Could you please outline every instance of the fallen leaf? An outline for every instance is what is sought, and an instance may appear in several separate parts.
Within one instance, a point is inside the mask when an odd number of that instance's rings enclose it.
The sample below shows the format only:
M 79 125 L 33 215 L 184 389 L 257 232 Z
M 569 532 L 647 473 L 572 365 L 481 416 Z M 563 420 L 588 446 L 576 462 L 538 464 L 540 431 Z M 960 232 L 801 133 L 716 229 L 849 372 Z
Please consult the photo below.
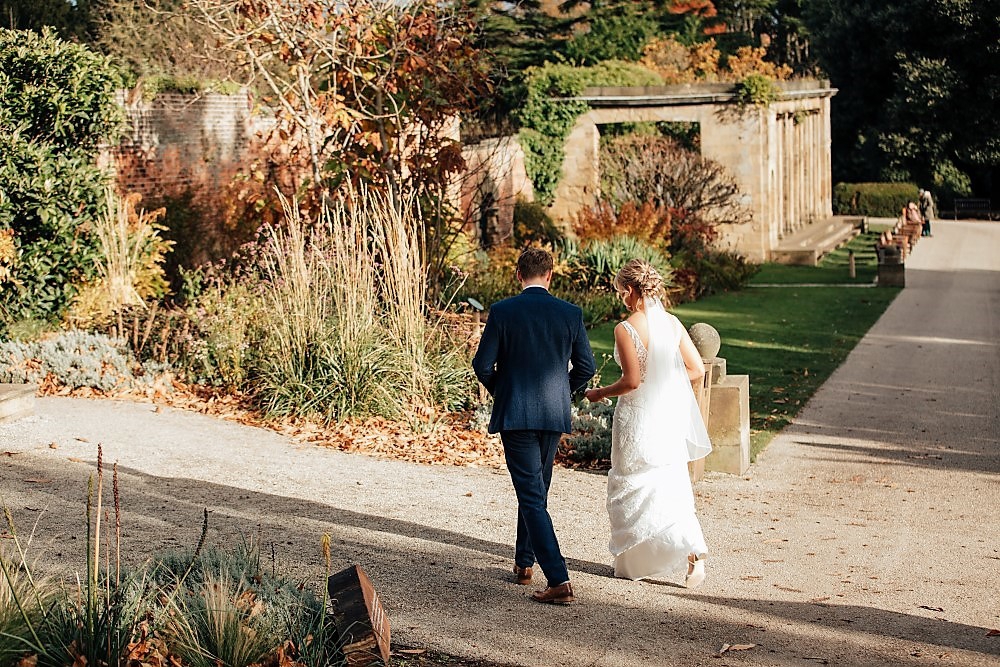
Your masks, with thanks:
M 80 463 L 84 462 L 83 460 L 77 457 L 68 457 L 68 460 L 72 462 L 80 462 Z
M 986 634 L 987 637 L 991 637 L 1000 636 L 1000 629 L 990 629 Z
M 4 451 L 6 452 L 3 452 L 3 455 L 8 457 L 12 457 L 18 453 L 16 452 L 8 451 Z
M 774 583 L 774 587 L 778 589 L 783 591 L 800 593 L 803 592 L 799 589 L 788 587 L 782 586 Z
M 426 649 L 400 649 L 396 653 L 407 655 L 420 655 L 426 653 Z
M 919 608 L 937 612 L 944 612 L 943 608 L 924 605 L 920 605 Z
M 51 479 L 38 478 L 30 478 L 23 480 L 27 483 L 46 484 L 53 482 Z
M 825 596 L 821 597 L 815 598 L 809 600 L 810 603 L 817 603 L 826 601 L 831 599 L 830 596 Z
M 764 578 L 762 576 L 754 575 L 746 575 L 739 577 L 740 579 L 741 580 L 747 581 L 760 580 Z
M 58 443 L 54 442 L 52 442 L 47 446 L 51 449 L 58 449 L 59 447 Z
M 465 494 L 463 494 L 467 497 L 471 497 L 473 496 L 472 492 L 468 492 Z
M 748 650 L 753 648 L 757 645 L 752 643 L 748 644 L 736 644 L 732 645 L 728 644 L 723 644 L 716 656 L 719 657 L 723 655 L 728 652 L 735 651 L 743 651 Z
M 91 442 L 87 439 L 82 437 L 75 437 L 75 441 L 76 440 L 80 442 L 88 443 Z

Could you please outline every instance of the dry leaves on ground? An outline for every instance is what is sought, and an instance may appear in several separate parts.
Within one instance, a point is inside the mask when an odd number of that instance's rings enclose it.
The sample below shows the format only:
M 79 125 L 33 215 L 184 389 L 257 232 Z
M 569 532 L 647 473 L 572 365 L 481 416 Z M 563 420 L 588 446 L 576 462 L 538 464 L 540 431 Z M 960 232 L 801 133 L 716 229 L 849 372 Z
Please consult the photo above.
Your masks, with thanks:
M 172 379 L 169 391 L 162 383 L 146 389 L 110 393 L 88 388 L 70 390 L 50 382 L 41 383 L 39 394 L 91 398 L 117 398 L 148 402 L 196 412 L 251 426 L 266 428 L 303 442 L 378 457 L 433 465 L 473 465 L 497 467 L 503 464 L 502 446 L 498 438 L 468 429 L 469 415 L 461 413 L 416 417 L 410 422 L 393 421 L 381 418 L 348 421 L 326 425 L 316 421 L 299 418 L 269 419 L 256 410 L 246 396 L 223 391 L 216 388 L 188 385 Z

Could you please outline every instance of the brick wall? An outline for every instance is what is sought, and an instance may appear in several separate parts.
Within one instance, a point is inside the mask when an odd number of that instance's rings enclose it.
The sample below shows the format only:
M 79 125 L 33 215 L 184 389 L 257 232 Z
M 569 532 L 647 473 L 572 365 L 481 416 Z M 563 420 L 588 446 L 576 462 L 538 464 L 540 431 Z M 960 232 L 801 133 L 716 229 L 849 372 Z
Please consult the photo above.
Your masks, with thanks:
M 195 95 L 165 92 L 152 100 L 128 99 L 123 92 L 119 97 L 126 113 L 126 132 L 119 145 L 110 152 L 116 161 L 119 180 L 124 189 L 155 197 L 194 187 L 223 187 L 259 140 L 258 133 L 268 127 L 267 120 L 254 116 L 252 101 L 248 94 L 224 95 L 212 92 Z

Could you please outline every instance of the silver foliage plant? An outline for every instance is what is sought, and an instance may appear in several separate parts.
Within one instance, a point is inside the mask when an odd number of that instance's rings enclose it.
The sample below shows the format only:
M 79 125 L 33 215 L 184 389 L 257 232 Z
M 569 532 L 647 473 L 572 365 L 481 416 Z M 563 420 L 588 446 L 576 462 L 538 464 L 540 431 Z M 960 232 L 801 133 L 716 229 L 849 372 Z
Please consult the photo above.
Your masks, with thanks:
M 39 383 L 50 377 L 61 385 L 71 389 L 87 387 L 103 391 L 125 390 L 152 386 L 156 379 L 168 370 L 166 365 L 155 362 L 139 363 L 130 352 L 125 341 L 100 334 L 72 330 L 34 341 L 0 341 L 0 383 Z

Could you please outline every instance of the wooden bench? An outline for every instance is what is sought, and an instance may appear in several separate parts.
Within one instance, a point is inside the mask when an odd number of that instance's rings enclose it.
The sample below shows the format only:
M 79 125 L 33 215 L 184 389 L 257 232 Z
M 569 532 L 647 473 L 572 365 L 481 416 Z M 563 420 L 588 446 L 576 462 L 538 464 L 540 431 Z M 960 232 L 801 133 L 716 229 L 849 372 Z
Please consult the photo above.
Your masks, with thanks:
M 985 218 L 993 221 L 995 213 L 991 207 L 991 200 L 984 198 L 957 198 L 954 202 L 954 219 L 965 218 Z
M 904 206 L 893 228 L 883 232 L 875 246 L 880 265 L 884 263 L 884 259 L 889 253 L 882 251 L 890 247 L 897 251 L 900 261 L 905 261 L 911 251 L 921 237 L 923 220 L 908 216 L 907 208 Z

